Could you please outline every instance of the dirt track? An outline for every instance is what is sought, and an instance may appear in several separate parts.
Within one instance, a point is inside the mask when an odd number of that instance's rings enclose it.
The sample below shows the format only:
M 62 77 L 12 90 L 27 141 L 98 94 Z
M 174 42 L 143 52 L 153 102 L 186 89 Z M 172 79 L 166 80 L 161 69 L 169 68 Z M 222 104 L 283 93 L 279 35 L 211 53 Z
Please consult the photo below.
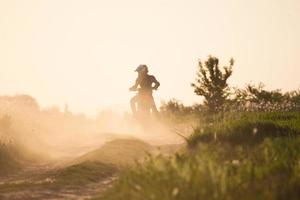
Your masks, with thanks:
M 51 184 L 55 182 L 55 178 L 53 176 L 57 170 L 56 168 L 50 165 L 33 165 L 12 176 L 10 176 L 0 179 L 0 200 L 23 200 L 58 199 L 88 199 L 100 196 L 103 191 L 112 185 L 113 181 L 117 180 L 117 174 L 107 177 L 96 182 L 85 184 L 87 185 L 73 185 L 70 187 L 67 185 L 63 185 L 58 188 L 56 187 L 51 187 Z
M 96 182 L 95 180 L 83 185 L 62 185 L 56 186 L 55 181 L 55 176 L 58 171 L 64 169 L 73 160 L 84 153 L 88 152 L 93 149 L 102 145 L 97 142 L 93 144 L 82 144 L 81 146 L 77 145 L 61 148 L 57 147 L 57 151 L 58 149 L 64 157 L 50 162 L 44 162 L 43 164 L 31 163 L 26 163 L 26 167 L 17 173 L 0 178 L 0 200 L 25 200 L 58 199 L 88 199 L 99 196 L 104 190 L 108 188 L 117 177 L 117 175 L 110 175 L 104 178 L 100 178 Z
M 133 159 L 137 159 L 138 152 L 143 157 L 142 151 L 154 148 L 141 140 L 135 140 L 129 139 L 112 141 L 119 141 L 115 143 L 108 143 L 107 145 L 103 145 L 103 141 L 96 139 L 80 145 L 77 144 L 52 147 L 64 157 L 51 162 L 45 162 L 42 164 L 32 164 L 28 165 L 21 171 L 9 176 L 0 178 L 0 200 L 25 200 L 56 199 L 89 199 L 101 196 L 102 193 L 111 186 L 114 181 L 118 179 L 118 172 L 110 172 L 105 175 L 98 171 L 99 178 L 84 182 L 83 184 L 56 184 L 60 181 L 56 181 L 56 175 L 58 171 L 63 170 L 70 166 L 74 165 L 75 161 L 83 155 L 95 154 L 98 159 L 102 156 L 105 161 L 107 157 L 111 158 L 115 156 L 115 160 L 121 161 L 120 155 L 124 160 L 124 156 Z M 172 151 L 179 147 L 175 147 L 167 145 L 163 149 L 164 152 Z M 82 171 L 76 179 L 81 179 L 81 175 L 85 176 L 89 169 Z M 156 140 L 155 143 L 159 143 Z M 98 150 L 94 152 L 97 148 Z

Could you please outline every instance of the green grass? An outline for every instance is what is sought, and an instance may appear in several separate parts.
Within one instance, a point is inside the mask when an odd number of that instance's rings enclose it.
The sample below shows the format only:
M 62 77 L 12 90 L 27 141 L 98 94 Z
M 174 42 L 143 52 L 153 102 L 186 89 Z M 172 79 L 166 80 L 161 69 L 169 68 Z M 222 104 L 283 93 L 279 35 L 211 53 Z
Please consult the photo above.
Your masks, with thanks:
M 262 142 L 265 138 L 282 137 L 288 137 L 292 138 L 300 135 L 300 114 L 294 113 L 239 113 L 239 114 L 223 116 L 223 118 L 219 117 L 215 118 L 212 122 L 204 124 L 196 129 L 192 135 L 188 140 L 188 145 L 192 147 L 202 142 L 222 142 L 229 143 L 233 145 L 238 145 L 242 144 L 247 145 L 251 145 Z
M 106 200 L 162 200 L 168 200 L 229 199 L 299 199 L 300 193 L 300 139 L 299 135 L 300 125 L 300 114 L 294 113 L 239 113 L 241 114 L 218 117 L 207 124 L 197 128 L 189 140 L 187 150 L 171 157 L 149 157 L 146 162 L 124 172 L 114 187 L 107 191 L 102 198 Z M 254 134 L 253 129 L 257 129 Z

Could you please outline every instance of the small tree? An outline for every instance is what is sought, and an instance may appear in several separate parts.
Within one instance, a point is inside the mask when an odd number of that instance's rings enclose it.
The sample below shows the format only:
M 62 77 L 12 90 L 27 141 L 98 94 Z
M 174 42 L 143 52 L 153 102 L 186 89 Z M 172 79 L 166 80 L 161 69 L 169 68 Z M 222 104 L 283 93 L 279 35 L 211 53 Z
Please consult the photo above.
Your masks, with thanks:
M 229 62 L 230 66 L 224 66 L 222 71 L 219 66 L 219 59 L 213 56 L 209 56 L 207 61 L 203 65 L 201 61 L 199 61 L 199 69 L 198 67 L 196 82 L 191 84 L 194 89 L 194 91 L 197 95 L 204 96 L 205 100 L 204 103 L 207 107 L 209 112 L 215 113 L 222 110 L 224 104 L 229 94 L 229 88 L 227 82 L 228 78 L 232 75 L 232 68 L 234 64 L 234 60 L 231 58 Z

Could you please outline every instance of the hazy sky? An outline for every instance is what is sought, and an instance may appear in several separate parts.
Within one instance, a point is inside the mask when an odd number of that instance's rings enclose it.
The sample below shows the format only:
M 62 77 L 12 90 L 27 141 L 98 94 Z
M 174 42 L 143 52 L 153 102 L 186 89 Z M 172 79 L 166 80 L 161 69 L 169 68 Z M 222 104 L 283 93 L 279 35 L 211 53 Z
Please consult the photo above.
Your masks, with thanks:
M 161 87 L 155 95 L 157 103 L 164 99 L 177 98 L 188 104 L 199 101 L 199 97 L 194 95 L 190 83 L 194 80 L 198 57 L 205 60 L 209 54 L 220 57 L 222 64 L 227 64 L 230 56 L 236 60 L 233 77 L 229 80 L 232 85 L 242 87 L 251 81 L 255 83 L 264 82 L 270 89 L 281 88 L 285 90 L 296 89 L 300 86 L 300 13 L 300 0 L 158 0 L 41 0 L 0 0 L 0 94 L 29 94 L 35 97 L 42 106 L 61 105 L 67 102 L 72 111 L 93 114 L 106 107 L 128 109 L 128 101 L 133 94 L 127 91 L 136 78 L 134 70 L 138 64 L 148 64 L 151 73 L 161 82 Z

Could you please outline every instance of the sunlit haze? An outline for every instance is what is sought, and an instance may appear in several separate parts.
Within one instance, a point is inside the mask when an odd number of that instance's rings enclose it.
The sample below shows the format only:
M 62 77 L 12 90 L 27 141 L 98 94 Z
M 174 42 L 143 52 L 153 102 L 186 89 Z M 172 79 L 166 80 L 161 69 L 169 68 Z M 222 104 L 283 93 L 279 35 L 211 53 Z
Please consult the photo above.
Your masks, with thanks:
M 233 75 L 230 79 L 231 85 L 241 87 L 250 82 L 256 83 L 263 82 L 270 89 L 280 88 L 287 90 L 297 89 L 300 85 L 300 63 L 299 59 L 300 45 L 300 0 L 294 0 L 184 0 L 153 0 L 149 1 L 137 0 L 116 1 L 108 0 L 0 0 L 0 95 L 28 94 L 36 98 L 42 107 L 57 105 L 61 107 L 67 102 L 72 111 L 93 115 L 103 109 L 114 109 L 129 110 L 129 98 L 135 94 L 127 90 L 134 82 L 137 75 L 134 71 L 139 64 L 148 64 L 150 73 L 160 81 L 161 86 L 155 94 L 156 102 L 176 98 L 187 104 L 191 104 L 200 100 L 193 92 L 190 83 L 194 81 L 198 59 L 206 59 L 209 54 L 219 57 L 222 65 L 226 65 L 232 56 L 236 61 Z

